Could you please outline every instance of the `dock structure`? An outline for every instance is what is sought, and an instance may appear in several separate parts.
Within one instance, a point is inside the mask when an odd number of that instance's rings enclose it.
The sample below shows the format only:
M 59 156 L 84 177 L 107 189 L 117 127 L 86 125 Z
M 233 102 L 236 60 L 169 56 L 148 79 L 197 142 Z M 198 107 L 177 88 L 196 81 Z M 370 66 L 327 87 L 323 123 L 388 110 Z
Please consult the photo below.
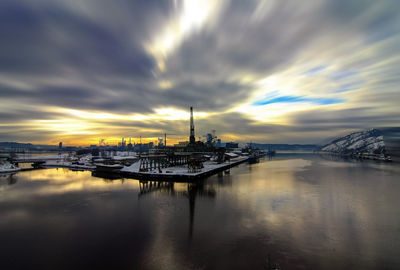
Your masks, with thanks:
M 188 166 L 181 166 L 169 167 L 163 170 L 157 170 L 157 168 L 151 171 L 145 171 L 138 169 L 133 170 L 129 170 L 129 167 L 120 171 L 121 176 L 128 178 L 132 178 L 141 180 L 152 181 L 165 181 L 186 182 L 190 182 L 204 178 L 238 165 L 247 161 L 248 161 L 248 157 L 239 157 L 239 158 L 232 160 L 228 162 L 221 163 L 211 162 L 205 162 L 204 167 L 199 170 L 195 172 L 190 171 Z
M 191 154 L 187 153 L 177 153 L 179 154 L 175 154 L 153 155 L 149 155 L 141 156 L 140 159 L 140 164 L 139 171 L 145 172 L 148 171 L 176 166 L 184 165 L 188 163 Z
M 155 192 L 153 191 L 165 192 L 169 194 L 174 193 L 174 182 L 152 181 L 139 181 L 139 191 L 140 191 L 138 195 L 139 197 L 150 193 Z

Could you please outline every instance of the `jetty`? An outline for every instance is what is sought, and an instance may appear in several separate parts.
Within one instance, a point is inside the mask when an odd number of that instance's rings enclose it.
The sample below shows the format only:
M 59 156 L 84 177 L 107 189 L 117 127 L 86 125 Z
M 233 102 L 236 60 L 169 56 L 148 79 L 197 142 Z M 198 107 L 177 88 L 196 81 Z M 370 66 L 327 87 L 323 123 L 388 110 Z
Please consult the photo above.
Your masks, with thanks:
M 202 167 L 194 171 L 189 169 L 188 165 L 169 167 L 161 169 L 162 168 L 145 171 L 140 169 L 140 162 L 135 163 L 128 167 L 123 168 L 120 172 L 121 176 L 128 178 L 133 178 L 141 180 L 168 181 L 178 181 L 189 182 L 207 177 L 216 173 L 228 170 L 233 167 L 245 162 L 248 161 L 248 157 L 239 157 L 220 163 L 212 161 L 208 161 L 204 162 Z

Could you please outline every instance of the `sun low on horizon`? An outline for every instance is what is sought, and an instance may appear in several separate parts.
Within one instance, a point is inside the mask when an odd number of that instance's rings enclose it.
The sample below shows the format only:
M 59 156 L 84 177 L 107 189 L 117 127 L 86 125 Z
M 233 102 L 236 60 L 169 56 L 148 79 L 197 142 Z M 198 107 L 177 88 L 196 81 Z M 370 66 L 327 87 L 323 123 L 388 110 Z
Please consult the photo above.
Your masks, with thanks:
M 272 143 L 316 143 L 352 131 L 375 127 L 399 126 L 400 122 L 400 73 L 400 5 L 395 1 L 320 0 L 302 1 L 227 1 L 176 0 L 172 1 L 136 1 L 78 0 L 62 1 L 38 0 L 34 1 L 6 0 L 0 3 L 0 141 L 13 141 L 43 144 L 88 145 L 103 142 L 115 144 L 123 138 L 138 142 L 153 142 L 167 134 L 170 143 L 188 140 L 190 109 L 193 105 L 196 137 L 202 137 L 213 130 L 224 141 Z

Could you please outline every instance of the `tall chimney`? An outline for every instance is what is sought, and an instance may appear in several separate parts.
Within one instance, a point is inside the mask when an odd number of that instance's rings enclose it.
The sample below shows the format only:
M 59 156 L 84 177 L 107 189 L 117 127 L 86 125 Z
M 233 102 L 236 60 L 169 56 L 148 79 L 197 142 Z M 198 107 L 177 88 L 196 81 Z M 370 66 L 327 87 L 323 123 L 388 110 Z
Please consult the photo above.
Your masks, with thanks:
M 193 111 L 193 107 L 190 107 L 190 144 L 195 144 L 195 137 L 194 128 Z

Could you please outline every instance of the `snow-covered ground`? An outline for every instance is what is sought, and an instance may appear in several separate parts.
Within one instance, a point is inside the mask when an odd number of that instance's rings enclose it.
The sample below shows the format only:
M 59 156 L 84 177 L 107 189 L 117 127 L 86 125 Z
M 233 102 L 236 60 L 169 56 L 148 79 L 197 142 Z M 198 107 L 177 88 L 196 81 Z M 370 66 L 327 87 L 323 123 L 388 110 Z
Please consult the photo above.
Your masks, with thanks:
M 207 161 L 203 163 L 204 168 L 200 169 L 199 171 L 194 173 L 188 172 L 188 165 L 175 166 L 175 167 L 162 168 L 161 174 L 158 169 L 146 172 L 139 172 L 142 174 L 147 174 L 170 175 L 183 175 L 194 176 L 220 168 L 228 166 L 237 163 L 241 162 L 248 159 L 248 157 L 239 157 L 234 159 L 233 158 L 230 162 L 218 163 L 211 161 Z M 140 161 L 134 163 L 130 166 L 124 167 L 120 172 L 125 172 L 138 173 L 140 168 Z
M 48 161 L 41 165 L 44 167 L 61 167 L 75 169 L 91 170 L 96 168 L 96 166 L 95 165 L 91 165 L 73 164 L 72 162 L 66 161 Z
M 134 152 L 124 152 L 118 151 L 114 153 L 113 154 L 111 157 L 113 160 L 117 160 L 121 161 L 124 160 L 129 160 L 134 159 L 138 157 L 136 153 Z
M 87 154 L 87 155 L 80 156 L 78 159 L 78 162 L 81 163 L 90 163 L 92 160 L 92 156 L 91 154 Z
M 121 172 L 139 172 L 140 166 L 140 161 L 138 161 L 129 166 L 125 166 L 122 170 L 121 168 Z
M 129 160 L 133 160 L 137 158 L 136 156 L 114 156 L 113 155 L 112 160 L 120 161 Z
M 2 162 L 4 163 L 0 163 L 0 173 L 6 173 L 17 172 L 21 170 L 20 168 L 8 162 Z
M 92 155 L 88 155 L 82 156 L 78 158 L 74 158 L 73 161 L 65 159 L 53 160 L 48 160 L 41 166 L 48 167 L 63 167 L 75 169 L 84 169 L 89 170 L 94 169 L 97 167 L 95 165 L 91 164 L 91 161 Z
M 385 146 L 384 139 L 379 130 L 373 129 L 353 133 L 348 135 L 334 140 L 330 143 L 322 147 L 320 151 L 340 154 L 363 153 L 373 153 L 377 151 L 382 152 Z

